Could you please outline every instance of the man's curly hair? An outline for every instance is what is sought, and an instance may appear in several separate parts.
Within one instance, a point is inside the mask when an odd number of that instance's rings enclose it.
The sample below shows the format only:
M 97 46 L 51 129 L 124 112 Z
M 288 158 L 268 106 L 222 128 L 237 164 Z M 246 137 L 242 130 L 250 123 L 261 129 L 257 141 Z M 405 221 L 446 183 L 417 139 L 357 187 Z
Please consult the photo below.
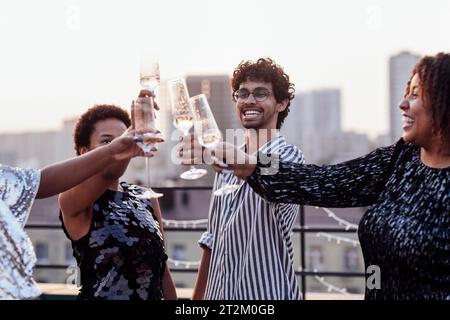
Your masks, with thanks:
M 432 116 L 432 124 L 434 132 L 440 137 L 443 146 L 447 152 L 450 152 L 450 54 L 441 52 L 433 56 L 425 56 L 415 65 L 405 91 L 405 95 L 409 94 L 409 88 L 411 81 L 416 73 L 418 76 L 424 102 L 426 106 L 431 108 Z
M 80 151 L 82 147 L 90 148 L 90 140 L 91 136 L 94 131 L 96 123 L 100 121 L 113 118 L 123 122 L 127 128 L 131 125 L 131 121 L 128 112 L 121 108 L 117 106 L 113 105 L 105 105 L 95 105 L 89 109 L 79 117 L 75 126 L 73 135 L 75 146 L 75 150 L 77 155 L 81 155 Z
M 238 90 L 241 83 L 249 80 L 252 81 L 264 81 L 262 82 L 272 83 L 275 100 L 279 103 L 288 98 L 287 108 L 278 114 L 277 125 L 277 129 L 280 129 L 289 112 L 290 102 L 294 97 L 295 90 L 294 88 L 294 84 L 289 82 L 289 76 L 284 71 L 282 67 L 278 65 L 270 58 L 259 58 L 256 62 L 250 61 L 242 61 L 236 68 L 233 73 L 233 76 L 231 82 L 233 93 Z

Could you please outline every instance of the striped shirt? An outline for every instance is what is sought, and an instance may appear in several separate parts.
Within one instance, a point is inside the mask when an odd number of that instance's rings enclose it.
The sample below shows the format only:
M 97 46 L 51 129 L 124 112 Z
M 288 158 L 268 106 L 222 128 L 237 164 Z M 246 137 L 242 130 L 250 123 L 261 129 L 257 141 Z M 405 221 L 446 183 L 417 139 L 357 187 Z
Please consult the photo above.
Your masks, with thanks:
M 299 205 L 268 202 L 255 193 L 247 183 L 231 174 L 216 175 L 214 190 L 220 187 L 222 183 L 242 183 L 238 190 L 230 194 L 222 196 L 212 196 L 209 213 L 208 230 L 204 233 L 199 241 L 200 246 L 205 246 L 211 249 L 211 257 L 205 299 L 212 300 L 260 300 L 289 300 L 300 299 L 300 292 L 293 265 L 292 229 L 299 210 Z M 303 155 L 297 147 L 287 144 L 284 137 L 279 135 L 262 146 L 258 151 L 267 154 L 277 155 L 280 161 L 304 163 Z

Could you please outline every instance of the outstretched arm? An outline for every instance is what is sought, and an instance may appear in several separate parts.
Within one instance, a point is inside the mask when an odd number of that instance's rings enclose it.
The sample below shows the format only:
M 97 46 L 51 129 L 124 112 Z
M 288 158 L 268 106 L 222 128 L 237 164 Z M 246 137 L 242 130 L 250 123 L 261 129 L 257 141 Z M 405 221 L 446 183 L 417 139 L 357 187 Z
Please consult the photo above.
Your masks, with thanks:
M 403 144 L 403 140 L 396 144 L 385 148 L 380 148 L 362 157 L 339 164 L 324 166 L 308 165 L 286 162 L 278 162 L 276 158 L 261 156 L 256 164 L 246 159 L 247 164 L 227 163 L 236 175 L 247 180 L 250 186 L 261 196 L 271 202 L 292 203 L 328 207 L 353 207 L 370 205 L 376 200 L 384 188 L 388 178 L 388 173 L 393 167 L 395 159 L 394 153 L 399 145 Z M 215 166 L 216 171 L 221 167 Z
M 51 165 L 42 169 L 40 185 L 37 194 L 37 198 L 43 198 L 55 195 L 65 191 L 79 184 L 90 177 L 99 173 L 109 165 L 124 160 L 128 160 L 135 156 L 143 154 L 136 145 L 131 134 L 129 133 L 116 139 L 107 146 L 100 147 L 92 151 L 78 157 Z

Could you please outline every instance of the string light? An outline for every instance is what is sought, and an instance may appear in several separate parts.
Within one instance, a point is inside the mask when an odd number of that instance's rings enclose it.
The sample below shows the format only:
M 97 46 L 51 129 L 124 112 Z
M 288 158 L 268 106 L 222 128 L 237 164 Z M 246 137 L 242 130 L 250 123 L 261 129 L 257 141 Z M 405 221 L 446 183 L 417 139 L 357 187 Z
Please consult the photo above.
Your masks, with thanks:
M 200 261 L 191 261 L 181 260 L 177 260 L 170 258 L 168 258 L 168 262 L 175 266 L 175 267 L 179 267 L 180 266 L 186 268 L 186 269 L 197 268 L 200 266 Z
M 190 220 L 172 220 L 164 219 L 163 223 L 165 227 L 173 227 L 186 229 L 189 227 L 193 227 L 206 226 L 208 222 L 208 219 Z M 325 237 L 329 243 L 333 239 L 337 244 L 341 244 L 341 242 L 350 243 L 355 247 L 359 245 L 358 241 L 348 238 L 337 236 L 324 232 L 320 232 L 316 234 L 317 237 Z M 200 265 L 200 261 L 195 261 L 179 260 L 168 258 L 168 263 L 169 263 L 176 267 L 183 267 L 186 269 L 198 269 Z M 336 292 L 345 295 L 350 295 L 345 288 L 339 288 L 325 281 L 326 278 L 315 275 L 314 278 L 320 283 L 327 288 L 327 292 Z M 357 230 L 358 226 L 340 218 L 329 209 L 327 208 L 321 208 L 326 212 L 329 217 L 336 221 L 347 230 L 351 228 Z M 317 268 L 312 271 L 317 272 Z
M 336 241 L 337 244 L 341 244 L 341 242 L 349 243 L 353 245 L 355 247 L 359 245 L 359 241 L 352 239 L 338 236 L 323 232 L 320 232 L 316 234 L 317 237 L 321 237 L 326 238 L 328 242 L 332 242 L 330 241 L 332 240 Z
M 174 220 L 164 219 L 163 222 L 165 227 L 173 227 L 186 229 L 192 227 L 206 226 L 208 222 L 208 219 L 190 220 Z M 322 209 L 326 212 L 329 217 L 336 221 L 339 225 L 344 227 L 346 231 L 352 229 L 358 230 L 358 226 L 347 221 L 339 217 L 329 209 L 327 208 L 319 207 Z
M 206 226 L 208 222 L 208 219 L 190 220 L 172 220 L 164 219 L 163 223 L 165 227 L 173 227 L 186 229 L 189 227 L 193 227 Z M 325 237 L 330 243 L 333 239 L 338 245 L 342 242 L 349 243 L 356 247 L 359 243 L 358 241 L 348 238 L 337 236 L 324 232 L 320 232 L 315 235 L 318 237 Z M 195 261 L 179 260 L 168 258 L 168 263 L 176 267 L 183 267 L 186 269 L 198 269 L 200 265 L 200 261 Z M 325 281 L 324 277 L 320 277 L 316 275 L 314 278 L 320 283 L 327 288 L 327 292 L 336 292 L 345 295 L 350 295 L 345 288 L 339 288 Z M 328 216 L 338 222 L 339 225 L 344 227 L 347 231 L 351 228 L 357 229 L 358 226 L 338 217 L 330 210 L 326 208 L 320 208 L 327 212 Z M 317 272 L 317 268 L 312 271 Z
M 164 227 L 170 227 L 181 228 L 186 229 L 195 227 L 206 226 L 208 222 L 208 219 L 190 220 L 172 220 L 164 219 L 163 221 Z
M 348 293 L 346 288 L 339 288 L 325 281 L 324 277 L 314 276 L 315 279 L 324 286 L 327 287 L 327 291 L 330 292 L 337 292 L 344 295 L 352 295 Z
M 341 226 L 345 227 L 345 230 L 350 230 L 351 228 L 357 230 L 359 225 L 353 224 L 337 216 L 334 212 L 327 208 L 321 207 L 320 208 L 320 209 L 324 210 L 327 213 L 328 217 L 329 217 L 336 221 Z M 319 209 L 319 207 L 315 207 L 317 208 Z

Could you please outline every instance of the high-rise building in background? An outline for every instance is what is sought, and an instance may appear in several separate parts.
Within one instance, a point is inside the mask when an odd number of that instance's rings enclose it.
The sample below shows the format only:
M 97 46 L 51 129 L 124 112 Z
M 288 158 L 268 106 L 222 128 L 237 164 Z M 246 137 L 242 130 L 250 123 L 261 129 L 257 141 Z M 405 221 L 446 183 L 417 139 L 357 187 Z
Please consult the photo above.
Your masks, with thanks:
M 341 134 L 341 93 L 339 89 L 325 89 L 295 94 L 295 98 L 291 101 L 290 111 L 281 129 L 288 142 L 297 145 L 303 152 L 308 162 L 317 163 L 324 163 L 328 162 L 329 157 L 335 153 L 335 138 Z
M 401 112 L 398 105 L 404 96 L 405 89 L 413 68 L 414 66 L 421 57 L 406 51 L 404 51 L 396 55 L 390 57 L 389 62 L 389 99 L 390 133 L 391 142 L 398 140 L 402 134 L 402 119 Z
M 335 134 L 341 132 L 341 91 L 338 89 L 324 89 L 322 90 L 316 90 L 305 93 L 301 93 L 294 99 L 295 108 L 300 112 L 301 117 L 296 119 L 302 124 L 302 131 L 305 132 L 315 133 L 319 132 L 329 134 Z
M 296 145 L 302 150 L 307 163 L 324 164 L 331 164 L 349 160 L 363 155 L 371 150 L 373 146 L 366 134 L 357 133 L 348 131 L 343 131 L 341 125 L 341 93 L 340 89 L 321 89 L 297 94 L 291 104 L 290 111 L 281 130 L 284 134 L 288 142 Z

